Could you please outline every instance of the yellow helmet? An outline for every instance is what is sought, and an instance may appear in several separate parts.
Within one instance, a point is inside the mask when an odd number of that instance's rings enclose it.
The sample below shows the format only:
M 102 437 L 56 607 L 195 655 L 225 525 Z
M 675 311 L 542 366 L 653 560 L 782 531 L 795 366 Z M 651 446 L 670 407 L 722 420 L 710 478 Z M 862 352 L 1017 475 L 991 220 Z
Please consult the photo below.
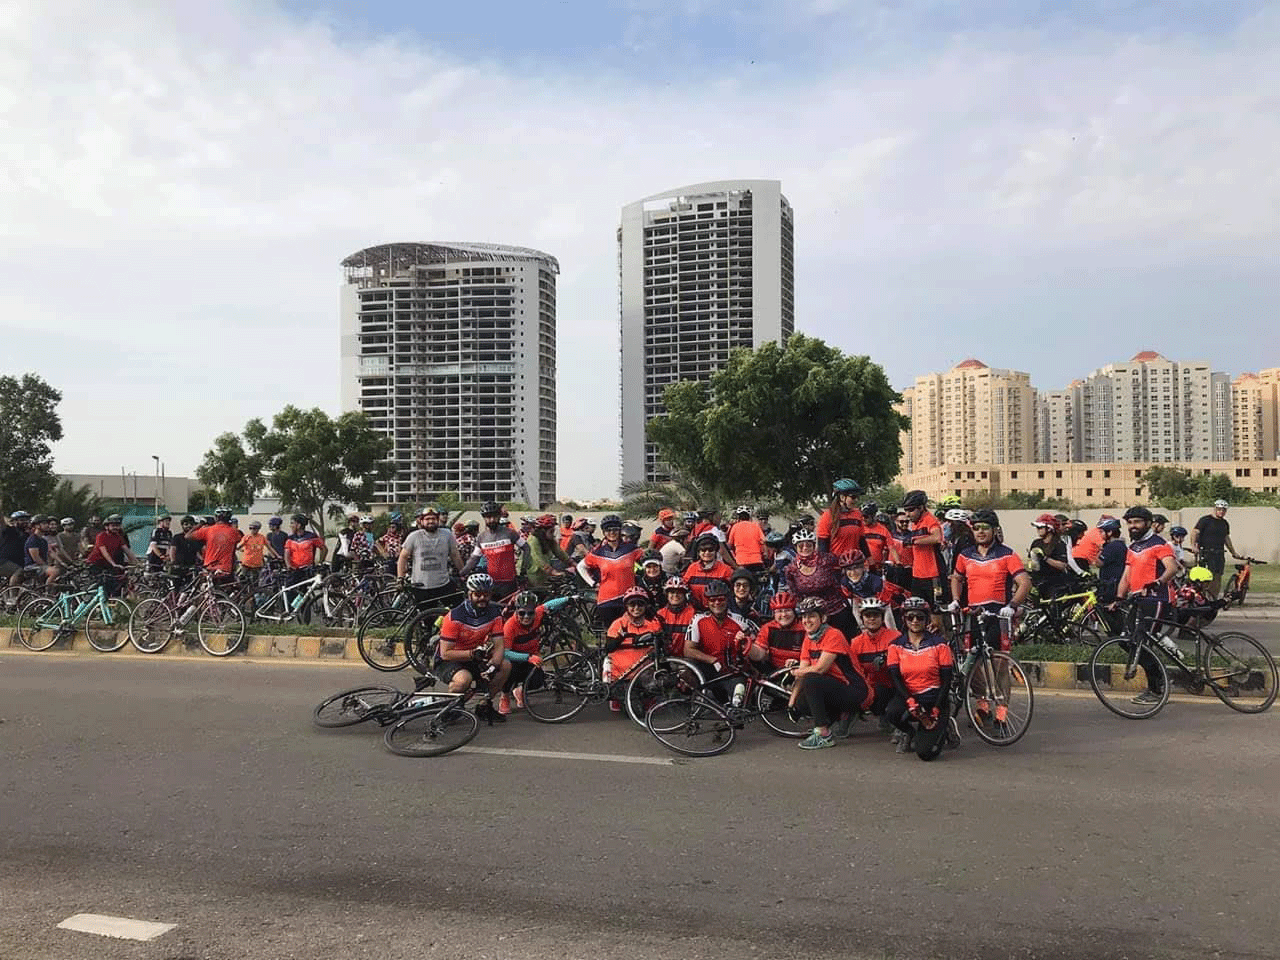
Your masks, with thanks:
M 1210 582 L 1213 578 L 1212 572 L 1207 568 L 1203 566 L 1194 566 L 1188 573 L 1188 578 L 1191 582 L 1200 583 L 1205 583 Z

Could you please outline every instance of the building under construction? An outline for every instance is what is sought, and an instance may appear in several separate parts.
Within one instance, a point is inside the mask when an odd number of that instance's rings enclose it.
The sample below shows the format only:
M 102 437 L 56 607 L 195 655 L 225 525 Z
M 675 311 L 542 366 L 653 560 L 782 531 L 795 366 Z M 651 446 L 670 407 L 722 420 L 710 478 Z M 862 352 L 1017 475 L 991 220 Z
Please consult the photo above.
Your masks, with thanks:
M 535 508 L 556 498 L 556 277 L 560 269 L 556 258 L 533 249 L 480 243 L 395 243 L 364 248 L 342 261 L 345 279 L 341 292 L 341 376 L 343 409 L 361 411 L 394 441 L 395 478 L 377 490 L 375 499 L 381 504 L 420 503 L 452 492 L 465 501 L 524 502 Z

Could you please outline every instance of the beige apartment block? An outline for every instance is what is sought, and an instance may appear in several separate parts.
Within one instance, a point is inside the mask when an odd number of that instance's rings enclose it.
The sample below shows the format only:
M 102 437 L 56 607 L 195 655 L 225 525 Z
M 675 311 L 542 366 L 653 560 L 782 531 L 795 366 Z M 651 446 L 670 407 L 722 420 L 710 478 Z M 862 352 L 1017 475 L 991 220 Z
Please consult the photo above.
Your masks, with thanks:
M 1272 368 L 1259 373 L 1245 373 L 1232 382 L 1232 401 L 1234 444 L 1237 455 L 1248 458 L 1274 459 L 1280 456 L 1280 368 Z
M 1073 400 L 1073 390 L 1080 382 L 1076 381 L 1065 390 L 1037 390 L 1035 412 L 1035 460 L 1045 462 L 1073 462 L 1079 459 L 1076 441 Z

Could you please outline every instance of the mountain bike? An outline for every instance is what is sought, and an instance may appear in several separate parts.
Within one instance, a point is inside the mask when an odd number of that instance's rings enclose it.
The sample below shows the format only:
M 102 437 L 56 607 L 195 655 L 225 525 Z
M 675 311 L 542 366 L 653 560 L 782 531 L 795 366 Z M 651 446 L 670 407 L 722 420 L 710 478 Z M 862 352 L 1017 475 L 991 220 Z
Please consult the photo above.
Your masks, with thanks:
M 1238 631 L 1209 634 L 1193 620 L 1183 624 L 1165 618 L 1171 613 L 1168 603 L 1141 595 L 1120 602 L 1127 610 L 1125 635 L 1109 638 L 1095 649 L 1088 668 L 1090 687 L 1108 710 L 1126 719 L 1148 719 L 1158 714 L 1170 700 L 1170 666 L 1174 671 L 1173 680 L 1191 694 L 1202 694 L 1207 688 L 1231 709 L 1248 714 L 1264 713 L 1275 701 L 1279 676 L 1273 655 L 1253 637 Z M 1221 609 L 1231 601 L 1220 598 L 1204 609 Z M 1165 626 L 1176 627 L 1166 636 L 1157 636 Z
M 101 652 L 115 652 L 129 642 L 125 631 L 130 615 L 129 605 L 119 598 L 107 596 L 105 583 L 100 580 L 92 589 L 60 593 L 56 598 L 37 596 L 28 600 L 18 613 L 16 634 L 21 644 L 34 651 L 47 650 L 60 640 L 73 638 L 77 625 L 83 621 L 86 637 L 93 648 Z
M 236 652 L 246 632 L 244 614 L 231 598 L 216 590 L 212 575 L 202 570 L 179 589 L 180 577 L 168 576 L 168 592 L 165 596 L 148 598 L 139 602 L 130 616 L 128 624 L 129 639 L 140 652 L 152 654 L 162 652 L 174 638 L 184 638 L 188 627 L 194 619 L 197 641 L 206 652 L 214 656 L 226 656 Z
M 1234 564 L 1235 573 L 1230 577 L 1224 590 L 1224 597 L 1230 602 L 1234 602 L 1242 607 L 1248 592 L 1250 583 L 1252 566 L 1257 565 L 1266 565 L 1266 562 L 1250 557 L 1241 558 L 1243 562 Z

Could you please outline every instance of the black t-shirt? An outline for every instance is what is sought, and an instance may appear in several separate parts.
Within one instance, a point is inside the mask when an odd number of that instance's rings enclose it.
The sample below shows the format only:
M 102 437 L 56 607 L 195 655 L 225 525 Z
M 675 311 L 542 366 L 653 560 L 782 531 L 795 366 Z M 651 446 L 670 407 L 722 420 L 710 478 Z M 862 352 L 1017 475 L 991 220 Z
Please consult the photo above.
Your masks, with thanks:
M 0 561 L 7 561 L 22 566 L 26 565 L 25 543 L 28 537 L 27 533 L 14 526 L 5 526 L 0 531 Z
M 1042 560 L 1039 565 L 1039 569 L 1031 572 L 1031 578 L 1038 592 L 1042 594 L 1049 593 L 1062 589 L 1069 584 L 1073 575 L 1070 570 L 1059 570 Z M 1032 545 L 1032 550 L 1043 550 L 1045 558 L 1054 560 L 1064 564 L 1068 564 L 1066 543 L 1060 538 L 1056 538 L 1051 548 L 1045 550 L 1043 541 L 1038 539 Z
M 202 545 L 200 541 L 188 539 L 185 534 L 180 532 L 172 537 L 172 551 L 174 564 L 178 566 L 198 566 L 200 562 L 201 551 Z
M 285 545 L 289 535 L 282 531 L 277 530 L 268 533 L 266 537 L 268 543 L 278 556 L 283 557 L 284 553 Z
M 1100 599 L 1108 602 L 1114 598 L 1117 588 L 1125 570 L 1128 552 L 1126 544 L 1121 539 L 1111 539 L 1103 544 L 1098 560 L 1099 568 L 1098 574 Z
M 1197 534 L 1197 547 L 1212 552 L 1223 552 L 1230 530 L 1229 522 L 1224 518 L 1219 518 L 1212 515 L 1205 515 L 1198 520 L 1195 526 Z

